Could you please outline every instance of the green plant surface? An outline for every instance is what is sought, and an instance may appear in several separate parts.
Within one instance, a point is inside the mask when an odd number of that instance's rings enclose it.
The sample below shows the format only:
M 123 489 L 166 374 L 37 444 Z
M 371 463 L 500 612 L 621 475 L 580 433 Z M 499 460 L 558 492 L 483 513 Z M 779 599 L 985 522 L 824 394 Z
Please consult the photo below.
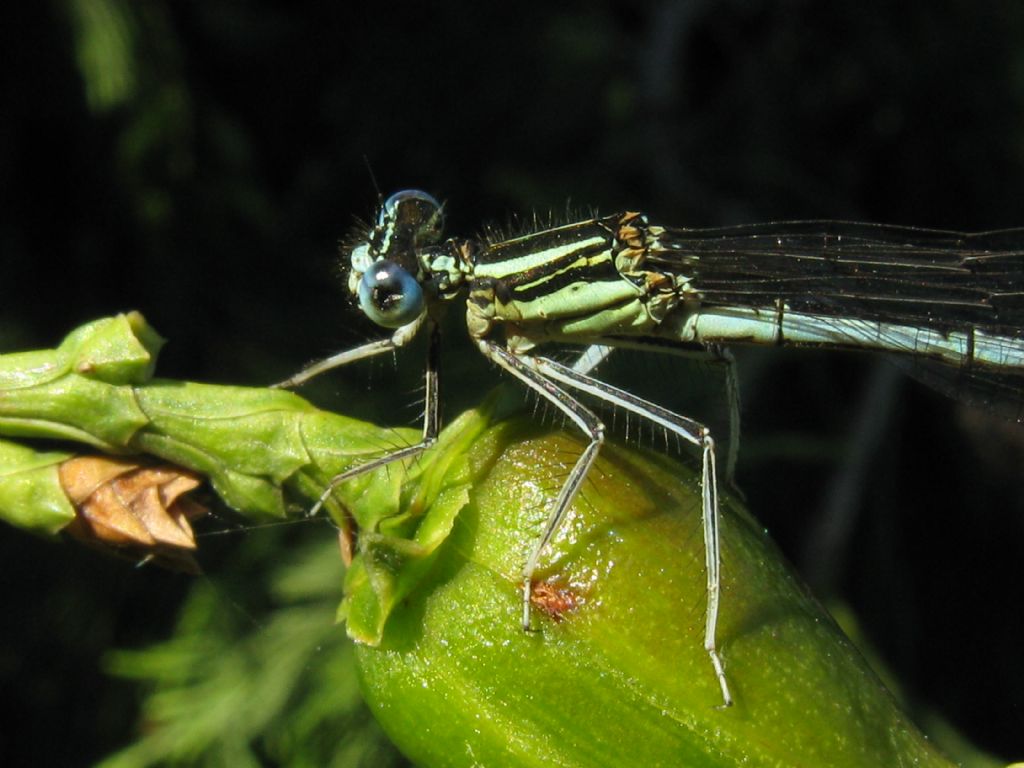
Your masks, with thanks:
M 521 629 L 521 567 L 581 446 L 578 436 L 537 428 L 501 389 L 447 426 L 434 448 L 407 463 L 380 468 L 336 487 L 328 508 L 351 549 L 339 615 L 356 644 L 355 656 L 366 700 L 393 742 L 416 764 L 428 767 L 474 765 L 941 766 L 951 764 L 910 722 L 855 648 L 793 575 L 765 533 L 735 500 L 722 497 L 723 588 L 718 640 L 736 702 L 726 709 L 703 644 L 705 584 L 699 477 L 685 464 L 645 450 L 606 446 L 536 573 L 531 633 Z M 89 323 L 71 334 L 57 349 L 0 357 L 0 434 L 68 439 L 122 453 L 150 455 L 203 473 L 226 504 L 257 520 L 308 509 L 332 475 L 415 439 L 415 433 L 388 430 L 319 410 L 291 392 L 151 379 L 159 338 L 137 313 Z M 116 673 L 155 685 L 146 706 L 147 736 L 111 764 L 144 765 L 165 760 L 215 759 L 237 766 L 270 755 L 283 761 L 293 728 L 325 738 L 331 718 L 329 678 L 306 675 L 321 649 L 339 642 L 321 604 L 293 605 L 324 594 L 323 581 L 309 594 L 282 575 L 279 606 L 250 640 L 222 629 L 216 600 L 198 590 L 176 637 L 167 647 L 114 657 Z M 0 514 L 18 526 L 54 533 L 64 512 L 54 507 L 52 467 L 65 456 L 4 443 L 0 471 Z M 19 511 L 19 504 L 44 500 L 37 518 Z M 310 765 L 330 754 L 329 746 L 304 753 Z M 89 403 L 86 395 L 99 386 L 106 396 Z
M 162 341 L 138 312 L 96 320 L 72 331 L 55 349 L 0 355 L 0 435 L 79 442 L 85 450 L 128 455 L 145 454 L 204 474 L 226 505 L 252 518 L 281 518 L 288 514 L 289 493 L 301 501 L 317 497 L 332 476 L 387 451 L 394 443 L 409 440 L 410 431 L 380 429 L 364 422 L 319 410 L 294 393 L 276 389 L 223 386 L 151 378 Z M 366 492 L 370 500 L 393 506 L 398 500 L 384 501 L 386 494 L 396 494 L 401 473 L 377 472 L 346 485 L 354 499 Z M 38 467 L 43 458 L 26 454 L 19 458 L 8 452 L 11 461 L 0 481 L 16 472 Z M 32 515 L 3 505 L 0 495 L 0 517 L 14 524 L 35 525 Z M 40 512 L 40 528 L 49 525 L 46 510 Z M 328 508 L 341 517 L 340 507 L 332 500 Z M 53 455 L 46 460 L 54 464 L 61 458 Z
M 72 455 L 66 452 L 38 451 L 32 448 L 0 439 L 0 517 L 9 523 L 25 530 L 45 534 L 56 534 L 74 519 L 75 511 L 60 485 L 57 468 L 58 464 Z
M 678 464 L 640 451 L 606 448 L 537 576 L 573 605 L 553 615 L 534 609 L 534 634 L 519 628 L 519 572 L 565 472 L 565 458 L 580 451 L 580 441 L 564 434 L 539 432 L 526 420 L 496 424 L 471 446 L 469 463 L 476 471 L 472 492 L 429 577 L 395 609 L 379 646 L 357 649 L 365 694 L 377 717 L 402 750 L 423 766 L 624 766 L 951 765 L 906 718 L 858 652 L 795 579 L 764 532 L 733 501 L 724 505 L 722 526 L 724 587 L 720 645 L 737 703 L 722 709 L 717 682 L 702 646 L 705 585 L 697 476 Z

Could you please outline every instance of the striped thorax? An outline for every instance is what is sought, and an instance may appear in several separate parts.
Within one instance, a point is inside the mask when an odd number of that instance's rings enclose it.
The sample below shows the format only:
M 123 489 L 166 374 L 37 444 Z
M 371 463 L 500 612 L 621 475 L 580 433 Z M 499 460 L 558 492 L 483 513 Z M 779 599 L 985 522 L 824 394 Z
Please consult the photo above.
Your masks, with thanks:
M 467 288 L 467 328 L 473 339 L 488 339 L 499 325 L 504 327 L 506 348 L 519 355 L 546 341 L 595 343 L 609 336 L 647 336 L 686 300 L 696 309 L 696 296 L 684 276 L 650 268 L 645 261 L 658 230 L 649 226 L 646 216 L 634 212 L 584 221 L 487 244 L 453 239 L 439 244 L 441 205 L 424 193 L 406 190 L 388 198 L 367 238 L 351 249 L 350 290 L 358 296 L 364 312 L 372 319 L 389 318 L 388 327 L 397 327 L 389 315 L 408 323 L 434 302 L 453 298 Z M 408 307 L 407 312 L 388 312 L 395 303 Z M 423 292 L 422 302 L 407 296 Z M 404 294 L 401 300 L 393 296 L 398 290 Z

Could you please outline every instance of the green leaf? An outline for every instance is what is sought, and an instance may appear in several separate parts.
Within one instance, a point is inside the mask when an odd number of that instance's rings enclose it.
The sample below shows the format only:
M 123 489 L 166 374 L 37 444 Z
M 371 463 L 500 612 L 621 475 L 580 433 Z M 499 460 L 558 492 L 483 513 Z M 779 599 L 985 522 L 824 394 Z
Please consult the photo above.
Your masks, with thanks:
M 448 537 L 458 515 L 468 501 L 474 475 L 468 465 L 468 449 L 485 429 L 498 401 L 500 395 L 489 398 L 481 408 L 464 414 L 443 432 L 436 447 L 413 465 L 413 470 L 404 480 L 410 493 L 400 508 L 395 497 L 385 503 L 365 504 L 366 496 L 353 509 L 358 526 L 359 551 L 346 575 L 345 598 L 338 612 L 339 620 L 344 620 L 350 637 L 359 643 L 374 645 L 380 643 L 385 625 L 394 607 L 412 591 L 432 566 L 438 548 Z M 392 475 L 390 488 L 396 488 L 400 475 Z

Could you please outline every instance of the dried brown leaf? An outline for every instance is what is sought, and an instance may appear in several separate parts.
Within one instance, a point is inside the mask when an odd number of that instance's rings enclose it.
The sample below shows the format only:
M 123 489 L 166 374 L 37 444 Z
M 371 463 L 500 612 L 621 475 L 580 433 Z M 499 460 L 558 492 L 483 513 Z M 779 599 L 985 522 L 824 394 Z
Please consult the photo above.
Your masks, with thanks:
M 94 456 L 72 458 L 59 467 L 60 482 L 76 510 L 76 518 L 65 530 L 71 535 L 88 544 L 129 556 L 152 560 L 167 567 L 198 573 L 198 567 L 190 553 L 197 547 L 190 521 L 208 513 L 206 507 L 184 495 L 201 485 L 200 478 L 179 467 L 146 465 L 134 460 Z

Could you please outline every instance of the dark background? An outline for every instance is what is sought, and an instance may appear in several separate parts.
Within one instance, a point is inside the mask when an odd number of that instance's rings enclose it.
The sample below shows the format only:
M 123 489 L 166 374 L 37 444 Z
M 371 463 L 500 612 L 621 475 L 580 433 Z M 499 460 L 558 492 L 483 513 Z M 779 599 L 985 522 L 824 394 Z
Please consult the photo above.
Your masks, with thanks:
M 307 361 L 368 338 L 373 330 L 351 310 L 339 277 L 335 246 L 357 217 L 369 218 L 377 195 L 368 167 L 384 192 L 413 185 L 447 200 L 450 232 L 469 234 L 514 215 L 582 208 L 645 210 L 665 223 L 696 226 L 792 218 L 851 218 L 970 230 L 1024 225 L 1024 8 L 1014 0 L 827 4 L 812 0 L 419 4 L 66 1 L 10 6 L 0 13 L 0 78 L 0 351 L 50 347 L 78 322 L 138 308 L 170 342 L 161 356 L 162 376 L 255 385 L 279 380 Z M 864 356 L 753 350 L 741 356 L 744 438 L 738 473 L 748 504 L 824 599 L 845 599 L 919 713 L 948 717 L 975 744 L 1007 759 L 1024 757 L 1024 615 L 1020 555 L 1024 542 L 1021 430 L 955 404 Z M 133 738 L 136 690 L 100 672 L 106 649 L 146 645 L 168 634 L 187 582 L 4 530 L 0 534 L 4 604 L 0 660 L 7 720 L 0 746 L 7 765 L 31 749 L 39 764 L 87 764 Z M 317 402 L 389 424 L 414 423 L 418 360 L 412 352 L 395 373 L 389 362 L 340 373 L 306 390 Z M 721 410 L 699 370 L 627 355 L 608 376 L 629 387 L 669 377 L 673 391 L 649 392 L 663 402 L 720 425 Z M 447 416 L 474 402 L 499 378 L 456 341 L 447 357 Z

